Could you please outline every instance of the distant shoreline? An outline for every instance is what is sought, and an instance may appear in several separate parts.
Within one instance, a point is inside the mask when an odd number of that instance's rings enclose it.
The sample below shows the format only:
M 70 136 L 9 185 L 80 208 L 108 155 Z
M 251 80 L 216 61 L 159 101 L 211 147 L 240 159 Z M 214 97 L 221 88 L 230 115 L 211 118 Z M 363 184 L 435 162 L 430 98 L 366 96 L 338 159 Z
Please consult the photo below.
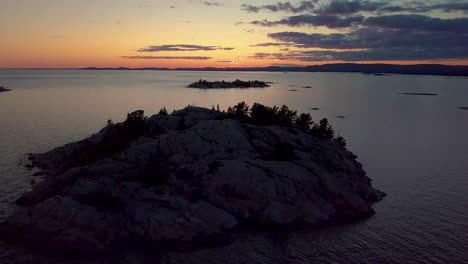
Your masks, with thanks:
M 432 64 L 399 65 L 395 64 L 367 64 L 345 63 L 339 64 L 331 64 L 295 67 L 284 67 L 276 66 L 262 67 L 228 68 L 217 68 L 213 67 L 197 68 L 174 68 L 152 67 L 137 68 L 121 67 L 97 67 L 75 68 L 0 68 L 0 70 L 86 70 L 103 71 L 101 70 L 114 71 L 124 70 L 131 71 L 198 71 L 221 72 L 280 72 L 284 73 L 295 72 L 309 72 L 332 73 L 359 73 L 372 75 L 377 77 L 382 76 L 387 76 L 392 74 L 411 75 L 445 76 L 454 77 L 468 77 L 468 65 L 454 65 Z
M 152 67 L 148 68 L 128 68 L 124 67 L 112 68 L 104 68 L 92 67 L 82 68 L 78 70 L 148 70 L 171 71 L 201 71 L 240 72 L 323 72 L 356 73 L 371 74 L 375 76 L 384 76 L 388 74 L 421 75 L 468 77 L 468 66 L 458 66 L 435 64 L 400 65 L 390 64 L 356 64 L 350 63 L 348 64 L 332 64 L 297 67 L 280 67 L 276 66 L 247 68 L 214 68 L 210 67 L 206 68 L 177 68 L 173 69 L 169 68 L 156 68 Z

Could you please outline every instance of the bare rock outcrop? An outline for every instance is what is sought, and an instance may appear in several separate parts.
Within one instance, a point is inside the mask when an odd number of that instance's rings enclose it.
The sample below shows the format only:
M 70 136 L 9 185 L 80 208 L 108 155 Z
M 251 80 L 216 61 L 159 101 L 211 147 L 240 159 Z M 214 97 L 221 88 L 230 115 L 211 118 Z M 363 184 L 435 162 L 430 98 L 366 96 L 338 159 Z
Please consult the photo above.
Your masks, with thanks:
M 280 227 L 299 222 L 313 224 L 346 219 L 360 219 L 371 216 L 374 212 L 370 206 L 385 195 L 371 186 L 371 181 L 354 155 L 334 141 L 321 139 L 297 129 L 274 126 L 257 126 L 227 119 L 222 121 L 216 111 L 194 107 L 189 107 L 168 115 L 156 115 L 144 120 L 144 133 L 136 139 L 113 149 L 114 153 L 101 150 L 109 145 L 105 142 L 111 130 L 122 125 L 113 125 L 82 141 L 66 145 L 48 152 L 31 156 L 34 165 L 43 169 L 46 174 L 44 180 L 16 201 L 23 206 L 2 225 L 0 230 L 3 237 L 19 240 L 35 246 L 69 253 L 102 252 L 134 240 L 162 243 L 193 243 L 223 237 L 238 226 L 249 223 Z

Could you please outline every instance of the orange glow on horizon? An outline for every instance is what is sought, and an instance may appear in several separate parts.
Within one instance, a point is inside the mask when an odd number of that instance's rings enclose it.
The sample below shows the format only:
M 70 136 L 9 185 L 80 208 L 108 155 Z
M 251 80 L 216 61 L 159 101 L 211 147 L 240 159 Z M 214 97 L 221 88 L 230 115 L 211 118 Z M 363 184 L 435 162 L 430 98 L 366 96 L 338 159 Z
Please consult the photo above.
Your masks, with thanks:
M 93 67 L 102 68 L 116 68 L 120 67 L 131 68 L 167 68 L 171 69 L 182 68 L 230 68 L 234 69 L 239 68 L 256 68 L 274 66 L 296 67 L 341 63 L 379 64 L 395 64 L 404 65 L 427 64 L 436 64 L 468 66 L 468 60 L 448 60 L 426 61 L 345 61 L 328 61 L 309 63 L 298 61 L 266 60 L 249 60 L 238 64 L 197 61 L 185 60 L 181 61 L 167 60 L 158 60 L 159 62 L 148 60 L 128 60 L 125 62 L 109 60 L 109 61 L 98 60 L 94 62 L 92 60 L 88 61 L 72 60 L 66 59 L 62 61 L 48 60 L 37 63 L 32 61 L 20 61 L 16 60 L 11 62 L 1 61 L 5 63 L 0 68 L 11 69 L 45 68 L 43 69 L 51 68 L 64 69 L 68 68 L 72 69 L 77 68 Z
M 261 27 L 252 25 L 247 22 L 266 18 L 276 20 L 283 18 L 285 14 L 272 12 L 262 13 L 248 13 L 240 9 L 241 1 L 222 1 L 222 7 L 208 7 L 197 1 L 188 3 L 184 0 L 160 0 L 152 2 L 138 3 L 131 1 L 115 1 L 111 7 L 104 1 L 87 0 L 83 1 L 68 1 L 50 0 L 34 1 L 4 1 L 0 10 L 0 35 L 3 39 L 0 43 L 0 68 L 71 68 L 94 67 L 121 67 L 140 68 L 144 67 L 189 68 L 219 67 L 226 68 L 251 67 L 265 67 L 273 65 L 311 65 L 337 63 L 443 64 L 454 65 L 468 65 L 468 59 L 408 61 L 305 61 L 273 59 L 269 58 L 255 59 L 249 58 L 257 53 L 288 53 L 283 47 L 251 47 L 259 43 L 274 42 L 267 34 L 283 31 L 296 31 L 306 33 L 317 33 L 326 34 L 344 32 L 321 27 Z M 140 52 L 139 49 L 154 45 L 167 45 L 169 44 L 188 44 L 206 46 L 216 46 L 234 49 L 218 50 Z M 207 60 L 151 59 L 128 59 L 123 56 L 196 56 L 211 57 Z M 217 61 L 234 61 L 237 63 L 221 62 Z M 291 48 L 291 51 L 298 51 L 298 48 Z

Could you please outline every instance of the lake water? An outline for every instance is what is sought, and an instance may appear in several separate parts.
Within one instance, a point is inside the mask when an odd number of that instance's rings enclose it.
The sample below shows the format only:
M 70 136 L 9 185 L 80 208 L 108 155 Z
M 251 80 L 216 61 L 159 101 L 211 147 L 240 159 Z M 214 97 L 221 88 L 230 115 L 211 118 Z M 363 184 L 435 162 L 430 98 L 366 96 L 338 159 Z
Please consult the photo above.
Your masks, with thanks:
M 326 73 L 303 73 L 120 71 L 36 70 L 0 70 L 0 86 L 7 86 L 14 91 L 0 93 L 0 221 L 15 209 L 12 202 L 31 187 L 31 182 L 40 180 L 24 168 L 26 153 L 44 151 L 87 136 L 103 127 L 107 120 L 122 121 L 131 110 L 143 109 L 149 116 L 164 106 L 170 111 L 192 104 L 208 107 L 219 104 L 222 109 L 241 101 L 278 105 L 285 104 L 301 112 L 310 112 L 315 120 L 327 117 L 340 135 L 347 139 L 349 149 L 355 153 L 373 181 L 373 186 L 389 194 L 383 201 L 373 206 L 377 213 L 371 219 L 354 224 L 319 228 L 284 234 L 237 234 L 230 245 L 197 251 L 155 253 L 150 250 L 137 249 L 106 261 L 110 263 L 157 263 L 158 259 L 164 263 L 468 263 L 468 111 L 457 108 L 468 105 L 468 79 L 430 76 L 376 76 L 360 74 Z M 185 88 L 187 84 L 201 79 L 214 80 L 233 80 L 237 78 L 247 80 L 256 79 L 273 82 L 272 87 L 263 89 L 201 90 Z M 91 260 L 59 260 L 37 255 L 0 243 L 0 263 L 91 263 Z M 405 92 L 435 93 L 439 96 L 401 95 Z M 94 260 L 99 264 L 105 260 Z

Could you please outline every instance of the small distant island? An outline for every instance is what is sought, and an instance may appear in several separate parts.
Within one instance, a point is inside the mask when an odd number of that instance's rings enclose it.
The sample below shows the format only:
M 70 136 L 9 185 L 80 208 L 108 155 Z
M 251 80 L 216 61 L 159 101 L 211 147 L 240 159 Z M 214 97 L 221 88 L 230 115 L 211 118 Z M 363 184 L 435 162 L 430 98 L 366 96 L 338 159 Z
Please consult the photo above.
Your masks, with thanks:
M 401 93 L 401 94 L 406 95 L 410 95 L 425 96 L 436 96 L 439 94 L 431 93 L 418 93 L 408 92 L 404 92 L 406 93 Z
M 378 76 L 390 76 L 390 75 L 382 73 L 374 73 L 371 75 Z
M 191 84 L 186 87 L 192 88 L 205 89 L 217 89 L 238 88 L 263 88 L 270 87 L 270 85 L 263 81 L 257 81 L 259 80 L 251 81 L 242 81 L 238 79 L 232 82 L 228 82 L 223 80 L 221 81 L 216 81 L 212 82 L 205 80 L 200 79 L 199 81 Z
M 459 107 L 459 109 L 464 110 L 468 110 L 468 107 Z
M 0 92 L 4 92 L 11 91 L 11 90 L 6 88 L 2 86 L 0 86 Z

